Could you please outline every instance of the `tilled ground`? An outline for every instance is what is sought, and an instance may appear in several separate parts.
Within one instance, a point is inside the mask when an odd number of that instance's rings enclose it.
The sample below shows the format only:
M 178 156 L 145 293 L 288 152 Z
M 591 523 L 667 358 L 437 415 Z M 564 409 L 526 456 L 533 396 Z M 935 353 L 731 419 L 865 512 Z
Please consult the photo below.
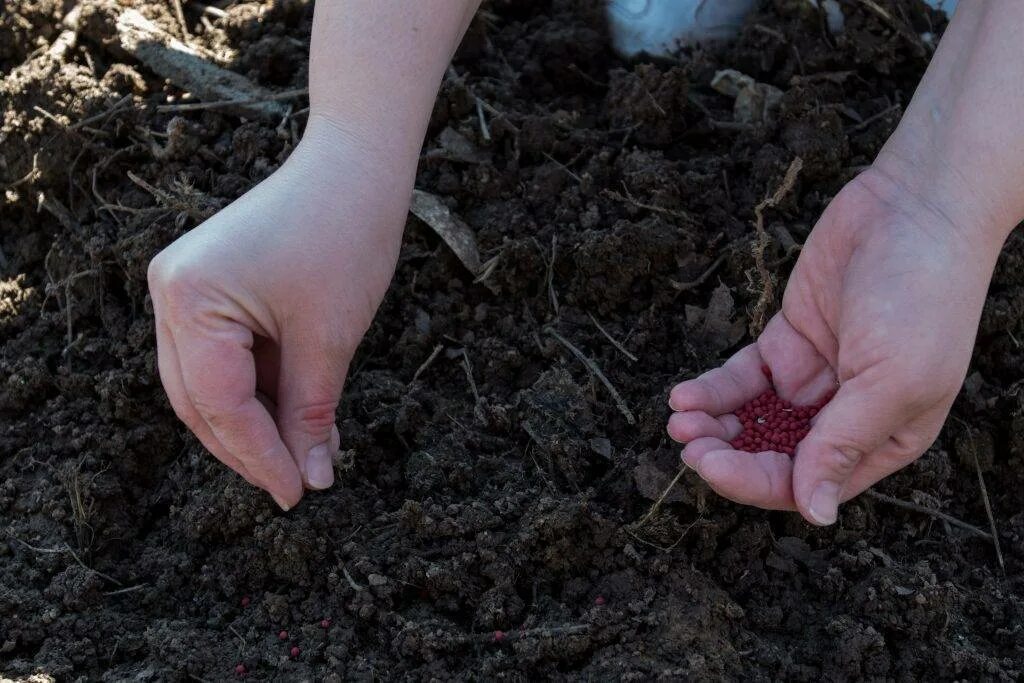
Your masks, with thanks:
M 222 110 L 159 110 L 182 91 L 115 46 L 114 1 L 84 1 L 78 43 L 60 50 L 62 0 L 5 0 L 0 18 L 0 185 L 0 508 L 0 671 L 17 676 L 41 671 L 65 680 L 226 680 L 241 662 L 251 679 L 652 678 L 1015 680 L 1024 675 L 1024 422 L 1019 380 L 1024 354 L 1024 242 L 1012 237 L 992 284 L 969 381 L 939 441 L 919 462 L 877 487 L 884 494 L 989 529 L 978 472 L 985 478 L 1006 568 L 1002 571 L 992 542 L 926 514 L 865 495 L 844 506 L 837 525 L 816 530 L 792 515 L 745 508 L 720 500 L 688 472 L 654 512 L 648 511 L 678 470 L 677 449 L 665 437 L 667 388 L 709 367 L 746 342 L 763 282 L 752 253 L 754 206 L 777 187 L 796 156 L 804 162 L 794 188 L 765 218 L 770 242 L 764 264 L 781 289 L 801 243 L 831 196 L 872 158 L 897 121 L 933 49 L 921 33 L 941 34 L 942 18 L 911 1 L 842 2 L 848 30 L 836 36 L 806 0 L 768 1 L 730 47 L 694 51 L 683 64 L 620 61 L 609 52 L 600 6 L 591 0 L 492 0 L 479 14 L 440 90 L 416 186 L 442 198 L 472 229 L 483 258 L 498 260 L 482 283 L 474 278 L 432 230 L 411 218 L 395 282 L 355 362 L 339 414 L 344 450 L 338 485 L 284 514 L 209 456 L 175 419 L 158 384 L 145 269 L 155 252 L 270 174 L 295 147 L 308 103 L 299 96 L 277 120 L 248 119 Z M 310 2 L 220 2 L 222 16 L 183 2 L 190 43 L 262 87 L 280 90 L 305 86 Z M 708 87 L 715 72 L 734 68 L 783 91 L 777 108 L 749 123 L 737 122 L 732 99 Z M 132 3 L 169 33 L 184 37 L 170 3 Z M 591 359 L 621 396 L 619 402 L 564 342 Z

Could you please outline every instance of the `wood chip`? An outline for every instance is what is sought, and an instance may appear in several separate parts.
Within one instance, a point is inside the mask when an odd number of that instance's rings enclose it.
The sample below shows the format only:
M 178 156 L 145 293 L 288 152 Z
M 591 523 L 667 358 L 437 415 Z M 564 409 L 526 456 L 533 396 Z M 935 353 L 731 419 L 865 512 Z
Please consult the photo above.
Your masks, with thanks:
M 206 55 L 167 32 L 133 8 L 122 9 L 116 18 L 117 47 L 139 61 L 155 74 L 167 79 L 177 87 L 202 100 L 240 101 L 228 109 L 239 115 L 255 117 L 277 122 L 288 112 L 284 103 L 274 100 L 274 93 L 254 83 L 242 75 L 218 66 Z

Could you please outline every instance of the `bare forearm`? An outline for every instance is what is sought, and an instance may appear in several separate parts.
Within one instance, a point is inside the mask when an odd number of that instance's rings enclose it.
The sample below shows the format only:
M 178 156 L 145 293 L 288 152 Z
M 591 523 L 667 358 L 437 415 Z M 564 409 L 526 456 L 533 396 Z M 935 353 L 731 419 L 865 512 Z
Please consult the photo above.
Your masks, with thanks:
M 479 3 L 474 0 L 331 0 L 317 4 L 312 38 L 310 74 L 311 104 L 311 126 L 327 123 L 388 155 L 416 159 L 439 84 L 449 62 Z
M 993 244 L 1001 245 L 1007 234 L 1024 216 L 1024 131 L 1024 87 L 1024 49 L 1019 39 L 1024 26 L 1024 3 L 1014 0 L 968 0 L 961 2 L 900 125 L 880 153 L 876 164 L 910 184 L 912 190 L 931 202 L 957 224 L 991 237 Z

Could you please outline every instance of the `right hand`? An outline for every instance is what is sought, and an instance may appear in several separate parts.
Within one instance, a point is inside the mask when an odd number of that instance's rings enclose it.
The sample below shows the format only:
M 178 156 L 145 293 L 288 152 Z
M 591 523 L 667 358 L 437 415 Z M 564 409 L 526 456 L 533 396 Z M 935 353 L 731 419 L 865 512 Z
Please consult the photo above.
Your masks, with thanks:
M 835 522 L 838 505 L 917 459 L 935 441 L 966 374 L 985 297 L 1004 234 L 981 230 L 982 222 L 961 225 L 877 164 L 848 184 L 831 202 L 807 240 L 788 283 L 781 308 L 756 341 L 721 366 L 674 388 L 671 398 L 670 436 L 687 444 L 682 457 L 718 493 L 735 501 L 770 509 L 799 510 L 808 521 L 821 526 Z M 734 450 L 728 442 L 743 430 L 733 411 L 770 387 L 762 368 L 767 364 L 779 395 L 797 405 L 811 405 L 836 392 L 813 422 L 809 435 L 800 442 L 794 457 L 773 450 L 753 454 Z
M 415 163 L 376 150 L 325 119 L 312 116 L 303 141 L 279 170 L 251 191 L 156 255 L 149 267 L 149 281 L 156 321 L 160 376 L 175 412 L 211 453 L 254 485 L 264 488 L 285 511 L 298 503 L 305 488 L 322 489 L 333 485 L 333 457 L 340 447 L 335 415 L 351 358 L 382 300 L 395 267 L 415 172 Z

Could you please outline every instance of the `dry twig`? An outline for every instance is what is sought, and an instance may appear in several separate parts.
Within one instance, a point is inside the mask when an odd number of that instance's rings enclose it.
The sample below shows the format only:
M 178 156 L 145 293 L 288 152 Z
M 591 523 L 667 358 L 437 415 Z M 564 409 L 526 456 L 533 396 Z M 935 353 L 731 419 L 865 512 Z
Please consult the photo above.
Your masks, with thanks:
M 611 344 L 631 361 L 635 362 L 639 359 L 635 355 L 628 351 L 621 343 L 611 336 L 609 332 L 605 330 L 592 314 L 588 313 L 589 316 L 599 331 L 608 339 Z
M 974 463 L 978 478 L 984 506 L 991 530 L 991 535 L 997 558 L 998 563 L 1002 572 L 1005 576 L 1005 564 L 997 529 L 995 519 L 977 453 L 975 447 L 971 449 Z
M 544 330 L 562 344 L 587 367 L 590 372 L 602 382 L 611 395 L 616 405 L 631 426 L 636 423 L 636 418 L 627 406 L 619 393 L 598 366 L 578 348 L 549 326 Z
M 51 554 L 67 553 L 84 569 L 118 586 L 124 586 L 121 582 L 111 576 L 90 567 L 86 565 L 70 546 L 66 544 L 61 548 L 44 548 L 34 546 L 16 537 L 12 536 L 11 538 L 28 549 L 38 553 Z
M 174 8 L 177 20 L 180 26 L 183 37 L 186 41 L 191 40 L 191 35 L 188 29 L 181 3 L 181 0 L 172 0 L 172 4 Z
M 98 11 L 108 14 L 107 19 L 116 24 L 117 31 L 116 40 L 111 44 L 108 36 L 98 30 L 105 22 L 90 22 L 82 27 L 83 32 L 92 31 L 92 38 L 105 44 L 110 44 L 114 51 L 129 55 L 143 64 L 154 73 L 168 80 L 177 87 L 206 100 L 227 103 L 241 115 L 257 116 L 277 123 L 285 113 L 285 109 L 277 100 L 278 96 L 240 74 L 217 65 L 212 54 L 196 46 L 186 44 L 133 8 L 119 8 L 112 4 L 99 6 Z
M 414 384 L 425 370 L 429 367 L 438 356 L 444 348 L 444 344 L 439 344 L 434 347 L 434 349 L 428 357 L 419 367 L 414 374 L 413 378 L 410 380 L 409 385 Z
M 687 464 L 683 464 L 678 472 L 669 484 L 650 508 L 645 516 L 630 526 L 638 528 L 642 526 L 657 513 L 666 497 L 679 481 L 688 468 Z
M 898 499 L 868 488 L 863 494 L 875 499 L 904 509 L 921 513 L 943 521 L 953 526 L 960 528 L 986 540 L 993 540 L 992 534 L 940 511 L 911 502 Z
M 606 189 L 602 191 L 602 194 L 612 200 L 631 205 L 638 208 L 680 219 L 686 223 L 692 225 L 694 221 L 690 215 L 684 211 L 671 209 L 651 204 L 644 203 L 635 199 L 623 182 L 623 188 L 626 194 L 624 195 L 612 190 Z
M 300 88 L 269 94 L 255 98 L 241 99 L 224 99 L 205 102 L 195 102 L 159 105 L 155 108 L 159 113 L 176 113 L 225 108 L 229 108 L 290 100 L 302 97 L 308 96 L 309 92 L 308 88 Z
M 481 400 L 473 374 L 472 366 L 467 352 L 464 347 L 462 350 L 462 365 L 466 375 L 473 395 L 476 403 L 479 404 Z
M 670 279 L 670 285 L 679 292 L 687 291 L 700 286 L 724 263 L 729 252 L 725 251 L 695 280 L 680 283 Z

